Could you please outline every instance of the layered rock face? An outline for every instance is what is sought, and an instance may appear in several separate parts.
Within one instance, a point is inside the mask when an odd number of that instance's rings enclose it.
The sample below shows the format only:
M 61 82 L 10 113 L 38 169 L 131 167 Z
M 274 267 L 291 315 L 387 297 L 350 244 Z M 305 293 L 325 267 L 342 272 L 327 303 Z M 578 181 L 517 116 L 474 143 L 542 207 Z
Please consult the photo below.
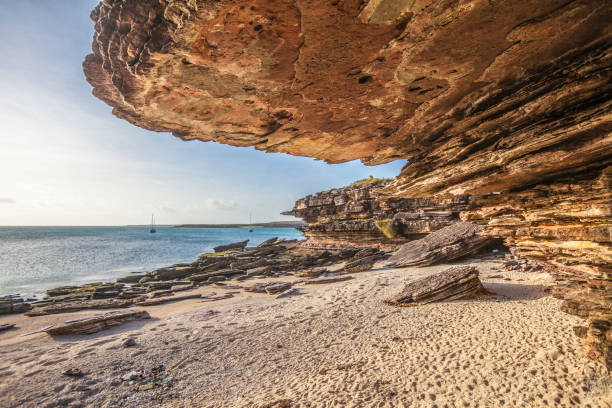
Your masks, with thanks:
M 370 165 L 401 158 L 410 160 L 396 181 L 382 191 L 387 197 L 440 200 L 462 195 L 488 195 L 473 203 L 462 218 L 483 224 L 491 235 L 505 237 L 518 253 L 546 264 L 569 284 L 564 294 L 590 323 L 588 331 L 578 330 L 585 338 L 585 354 L 610 365 L 612 346 L 610 327 L 611 244 L 610 169 L 612 162 L 612 89 L 610 78 L 612 63 L 612 10 L 607 2 L 597 0 L 565 1 L 429 0 L 425 1 L 349 0 L 332 2 L 264 0 L 237 1 L 155 0 L 104 0 L 92 13 L 96 28 L 92 54 L 84 61 L 84 71 L 97 96 L 113 107 L 114 114 L 146 129 L 170 132 L 186 140 L 198 139 L 317 158 L 336 163 L 358 158 Z
M 371 182 L 360 186 L 339 188 L 320 192 L 298 200 L 292 210 L 282 214 L 300 217 L 309 224 L 298 228 L 304 233 L 308 243 L 314 246 L 344 246 L 348 245 L 367 246 L 375 246 L 391 248 L 401 243 L 418 238 L 459 221 L 459 212 L 467 208 L 473 197 L 461 196 L 446 200 L 394 198 L 385 200 L 382 191 L 392 182 L 380 180 Z

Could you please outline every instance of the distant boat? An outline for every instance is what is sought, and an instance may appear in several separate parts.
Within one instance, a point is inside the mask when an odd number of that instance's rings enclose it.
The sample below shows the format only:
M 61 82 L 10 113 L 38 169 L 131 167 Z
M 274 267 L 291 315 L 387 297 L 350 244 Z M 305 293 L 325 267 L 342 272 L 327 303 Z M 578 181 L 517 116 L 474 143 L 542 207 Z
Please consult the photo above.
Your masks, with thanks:
M 249 227 L 251 227 L 252 227 L 252 214 L 250 211 L 249 216 Z M 249 230 L 249 232 L 253 232 L 253 229 L 251 228 Z
M 156 233 L 155 225 L 154 214 L 152 214 L 151 220 L 150 233 Z

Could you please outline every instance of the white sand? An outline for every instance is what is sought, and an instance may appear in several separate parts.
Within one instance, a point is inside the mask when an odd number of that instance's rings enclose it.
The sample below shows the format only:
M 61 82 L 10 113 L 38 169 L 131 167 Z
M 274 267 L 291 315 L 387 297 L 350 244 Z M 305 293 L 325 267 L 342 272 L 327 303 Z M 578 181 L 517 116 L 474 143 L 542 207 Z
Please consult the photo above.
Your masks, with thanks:
M 50 324 L 101 312 L 76 313 L 32 318 L 17 316 L 1 317 L 0 323 L 15 322 L 22 328 L 0 334 L 0 407 L 86 406 L 95 407 L 257 407 L 286 398 L 298 407 L 612 407 L 612 383 L 603 366 L 578 355 L 579 341 L 570 328 L 582 321 L 559 311 L 559 301 L 543 294 L 540 285 L 549 282 L 548 275 L 491 271 L 496 264 L 474 260 L 486 288 L 495 291 L 502 303 L 493 298 L 397 309 L 381 302 L 401 289 L 406 278 L 413 279 L 443 269 L 448 265 L 417 269 L 379 270 L 354 275 L 356 279 L 339 283 L 302 287 L 302 295 L 279 300 L 267 295 L 241 293 L 233 298 L 209 303 L 191 300 L 146 308 L 155 319 L 137 322 L 92 335 L 53 339 L 44 334 L 22 337 L 18 335 Z M 134 369 L 149 369 L 163 363 L 168 383 L 153 390 L 143 390 L 120 379 Z M 77 367 L 89 374 L 77 380 L 60 375 L 65 369 Z M 132 348 L 121 348 L 120 341 L 130 335 L 139 344 Z M 223 293 L 232 290 L 209 286 L 198 291 Z M 486 277 L 501 273 L 512 281 Z

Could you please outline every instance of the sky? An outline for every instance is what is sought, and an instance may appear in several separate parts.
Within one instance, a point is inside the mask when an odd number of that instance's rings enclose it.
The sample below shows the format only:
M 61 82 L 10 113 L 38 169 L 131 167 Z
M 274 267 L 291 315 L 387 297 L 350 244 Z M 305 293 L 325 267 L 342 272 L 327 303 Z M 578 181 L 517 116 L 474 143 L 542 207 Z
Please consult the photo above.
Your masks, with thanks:
M 232 147 L 211 142 L 185 142 L 167 133 L 157 133 L 138 128 L 112 116 L 110 107 L 91 95 L 91 86 L 85 81 L 81 66 L 84 57 L 91 52 L 94 24 L 88 17 L 98 0 L 21 0 L 4 3 L 0 9 L 0 102 L 0 225 L 111 225 L 146 224 L 154 212 L 158 224 L 203 223 L 247 223 L 252 212 L 253 222 L 259 222 L 294 219 L 278 213 L 291 209 L 298 198 L 326 189 L 343 186 L 366 177 L 392 177 L 398 174 L 404 162 L 399 161 L 376 167 L 365 166 L 357 161 L 336 165 L 284 154 L 268 154 L 249 148 Z

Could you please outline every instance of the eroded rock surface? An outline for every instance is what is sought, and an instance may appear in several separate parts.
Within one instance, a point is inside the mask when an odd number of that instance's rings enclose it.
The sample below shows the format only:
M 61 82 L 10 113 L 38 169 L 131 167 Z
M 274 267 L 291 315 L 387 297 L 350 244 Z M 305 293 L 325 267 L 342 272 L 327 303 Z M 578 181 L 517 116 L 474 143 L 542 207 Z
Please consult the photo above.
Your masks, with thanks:
M 474 198 L 469 196 L 460 196 L 442 200 L 405 198 L 387 198 L 381 192 L 391 184 L 390 180 L 374 180 L 361 180 L 362 185 L 339 188 L 324 191 L 299 199 L 292 210 L 282 214 L 300 217 L 308 224 L 297 228 L 303 232 L 308 244 L 316 246 L 336 246 L 367 245 L 391 248 L 409 240 L 420 238 L 434 231 L 459 221 L 459 212 L 467 208 Z
M 480 234 L 485 230 L 482 226 L 465 222 L 456 222 L 456 223 L 432 233 L 421 239 L 409 242 L 401 246 L 388 260 L 389 265 L 396 267 L 421 266 L 426 266 L 438 263 L 451 261 L 467 255 L 474 254 L 493 242 L 490 238 Z
M 610 74 L 612 63 L 612 10 L 604 0 L 519 2 L 433 0 L 429 1 L 351 0 L 341 2 L 257 0 L 207 2 L 194 0 L 104 0 L 92 13 L 96 31 L 92 53 L 84 61 L 84 71 L 95 95 L 113 107 L 113 114 L 145 129 L 170 132 L 186 140 L 198 139 L 317 158 L 336 163 L 358 158 L 371 165 L 402 158 L 410 160 L 396 181 L 384 190 L 389 197 L 446 199 L 456 195 L 500 194 L 474 203 L 463 219 L 486 225 L 489 234 L 505 237 L 523 256 L 537 258 L 582 288 L 578 300 L 588 306 L 593 284 L 609 299 L 611 282 L 610 253 L 611 240 L 610 167 L 612 160 L 612 106 Z M 600 348 L 589 346 L 598 356 Z
M 455 266 L 434 275 L 412 281 L 406 284 L 402 292 L 392 298 L 385 301 L 385 303 L 396 306 L 411 306 L 443 301 L 449 301 L 461 299 L 474 298 L 484 294 L 485 291 L 479 278 L 478 270 L 472 266 Z

